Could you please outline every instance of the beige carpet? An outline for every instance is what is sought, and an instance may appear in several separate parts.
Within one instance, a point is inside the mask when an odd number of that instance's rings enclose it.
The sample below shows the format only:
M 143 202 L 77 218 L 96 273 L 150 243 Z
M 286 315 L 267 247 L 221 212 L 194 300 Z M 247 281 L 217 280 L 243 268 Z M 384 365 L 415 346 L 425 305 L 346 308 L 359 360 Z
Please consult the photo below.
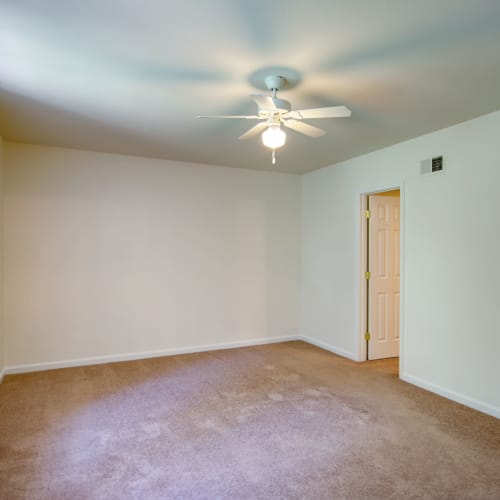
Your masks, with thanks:
M 360 499 L 500 499 L 500 421 L 399 381 L 396 360 L 356 364 L 301 342 L 265 346 L 10 376 L 0 386 L 0 498 L 5 499 L 241 499 Z

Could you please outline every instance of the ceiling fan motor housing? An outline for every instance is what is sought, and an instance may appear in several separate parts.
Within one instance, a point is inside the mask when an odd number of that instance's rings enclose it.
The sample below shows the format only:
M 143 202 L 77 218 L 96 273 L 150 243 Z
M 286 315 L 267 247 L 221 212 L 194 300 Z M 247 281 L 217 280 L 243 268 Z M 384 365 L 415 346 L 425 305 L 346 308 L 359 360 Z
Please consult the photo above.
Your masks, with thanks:
M 270 114 L 274 114 L 285 113 L 289 112 L 291 109 L 291 105 L 288 101 L 276 98 L 273 98 L 274 106 L 275 104 L 275 109 L 269 110 L 271 109 L 259 109 L 259 111 L 262 115 L 266 116 Z

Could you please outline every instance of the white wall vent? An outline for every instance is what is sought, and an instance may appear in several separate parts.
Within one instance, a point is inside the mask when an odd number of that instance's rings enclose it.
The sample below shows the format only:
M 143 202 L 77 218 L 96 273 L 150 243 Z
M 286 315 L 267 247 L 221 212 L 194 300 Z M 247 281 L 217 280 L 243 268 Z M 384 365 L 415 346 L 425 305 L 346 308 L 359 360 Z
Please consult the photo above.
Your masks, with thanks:
M 443 170 L 443 156 L 439 156 L 427 159 L 421 161 L 421 174 L 425 174 L 437 172 Z

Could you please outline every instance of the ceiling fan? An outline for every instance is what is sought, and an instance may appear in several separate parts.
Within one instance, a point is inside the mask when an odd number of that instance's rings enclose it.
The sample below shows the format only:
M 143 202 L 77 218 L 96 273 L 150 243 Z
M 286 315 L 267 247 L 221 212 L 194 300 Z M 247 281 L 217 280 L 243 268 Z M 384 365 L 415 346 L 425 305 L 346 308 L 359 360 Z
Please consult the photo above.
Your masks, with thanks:
M 236 119 L 261 120 L 238 138 L 241 140 L 249 139 L 262 132 L 262 140 L 264 145 L 272 149 L 272 163 L 276 164 L 275 151 L 286 143 L 286 135 L 282 126 L 311 137 L 315 138 L 325 135 L 326 131 L 302 121 L 304 119 L 314 119 L 351 117 L 351 112 L 346 106 L 338 106 L 306 109 L 300 110 L 291 110 L 291 106 L 288 101 L 277 98 L 277 92 L 286 85 L 286 77 L 273 75 L 265 78 L 265 85 L 273 95 L 254 94 L 250 96 L 258 106 L 258 115 L 220 115 L 200 116 L 196 118 L 225 119 Z

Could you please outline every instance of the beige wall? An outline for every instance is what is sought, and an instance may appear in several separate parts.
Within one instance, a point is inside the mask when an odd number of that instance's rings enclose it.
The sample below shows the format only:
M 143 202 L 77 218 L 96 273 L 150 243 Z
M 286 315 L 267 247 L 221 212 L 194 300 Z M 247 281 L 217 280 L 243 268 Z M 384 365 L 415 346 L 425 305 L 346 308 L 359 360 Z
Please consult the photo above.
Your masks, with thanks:
M 270 340 L 297 334 L 299 321 L 300 177 L 293 175 L 185 164 L 140 158 L 7 143 L 5 186 L 5 292 L 6 364 L 10 367 L 79 360 L 103 356 L 186 349 L 248 341 Z
M 500 362 L 500 332 L 498 320 L 500 269 L 500 227 L 497 215 L 500 211 L 500 151 L 498 144 L 500 111 L 336 165 L 315 171 L 303 177 L 302 202 L 302 273 L 301 277 L 302 333 L 319 343 L 354 359 L 361 359 L 362 329 L 359 324 L 360 242 L 360 194 L 401 186 L 402 218 L 402 337 L 401 376 L 406 380 L 500 417 Z M 445 172 L 420 175 L 420 160 L 443 154 Z

